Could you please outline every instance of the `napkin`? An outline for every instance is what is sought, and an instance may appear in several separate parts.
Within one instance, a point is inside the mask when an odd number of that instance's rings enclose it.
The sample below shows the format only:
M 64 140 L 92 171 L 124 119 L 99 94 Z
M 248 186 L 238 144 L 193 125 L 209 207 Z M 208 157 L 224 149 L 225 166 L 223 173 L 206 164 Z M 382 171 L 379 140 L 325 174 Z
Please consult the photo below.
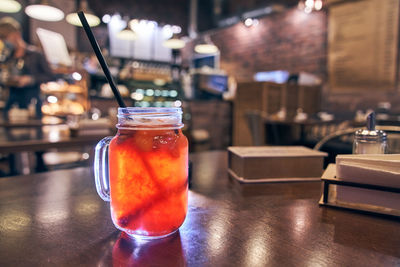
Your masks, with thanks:
M 400 187 L 400 154 L 364 154 L 362 155 L 338 155 L 336 159 L 336 174 L 337 178 L 346 181 L 392 187 Z M 400 194 L 359 188 L 338 186 L 337 191 L 337 200 L 354 203 L 358 203 L 400 210 Z

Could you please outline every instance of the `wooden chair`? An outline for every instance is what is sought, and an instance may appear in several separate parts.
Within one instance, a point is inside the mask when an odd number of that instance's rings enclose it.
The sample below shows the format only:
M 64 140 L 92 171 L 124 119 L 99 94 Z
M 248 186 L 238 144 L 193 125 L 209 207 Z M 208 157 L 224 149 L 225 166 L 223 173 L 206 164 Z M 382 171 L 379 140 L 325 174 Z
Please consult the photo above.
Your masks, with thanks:
M 249 110 L 245 112 L 245 116 L 247 121 L 248 128 L 249 127 L 252 139 L 252 142 L 254 146 L 260 146 L 265 145 L 264 136 L 263 121 L 262 116 L 260 111 L 256 110 Z

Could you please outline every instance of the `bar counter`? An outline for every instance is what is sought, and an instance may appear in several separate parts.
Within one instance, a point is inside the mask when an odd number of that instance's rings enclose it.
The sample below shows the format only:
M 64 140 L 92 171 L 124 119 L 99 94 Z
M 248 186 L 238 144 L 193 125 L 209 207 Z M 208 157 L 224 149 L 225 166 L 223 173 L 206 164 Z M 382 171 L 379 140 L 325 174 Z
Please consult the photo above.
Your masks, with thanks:
M 318 206 L 321 195 L 321 182 L 259 184 L 245 185 L 229 178 L 227 171 L 227 153 L 221 151 L 197 153 L 190 156 L 193 163 L 188 215 L 180 230 L 171 236 L 157 241 L 143 242 L 132 240 L 113 227 L 110 216 L 109 204 L 101 200 L 96 193 L 92 168 L 81 168 L 0 179 L 0 266 L 157 266 L 395 266 L 400 265 L 400 222 L 395 219 Z

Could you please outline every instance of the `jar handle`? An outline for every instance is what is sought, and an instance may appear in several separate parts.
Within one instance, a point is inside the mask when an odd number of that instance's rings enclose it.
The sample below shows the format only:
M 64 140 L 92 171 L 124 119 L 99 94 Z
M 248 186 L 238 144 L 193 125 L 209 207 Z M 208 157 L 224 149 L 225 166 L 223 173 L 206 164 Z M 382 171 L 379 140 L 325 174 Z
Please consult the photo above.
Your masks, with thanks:
M 94 170 L 95 182 L 98 195 L 105 201 L 110 201 L 110 193 L 109 172 L 108 159 L 109 143 L 113 137 L 108 136 L 102 139 L 96 146 L 95 151 L 94 166 Z

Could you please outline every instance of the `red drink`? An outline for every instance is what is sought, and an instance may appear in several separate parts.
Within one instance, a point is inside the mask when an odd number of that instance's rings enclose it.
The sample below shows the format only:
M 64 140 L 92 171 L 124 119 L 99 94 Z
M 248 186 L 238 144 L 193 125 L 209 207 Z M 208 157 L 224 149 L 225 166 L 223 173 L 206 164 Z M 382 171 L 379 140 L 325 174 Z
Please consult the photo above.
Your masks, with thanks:
M 127 128 L 119 129 L 118 133 L 111 141 L 109 147 L 109 172 L 112 219 L 116 227 L 132 235 L 155 237 L 167 235 L 178 229 L 183 222 L 187 213 L 188 189 L 187 179 L 188 175 L 188 143 L 186 138 L 179 129 L 163 125 L 162 128 L 154 128 L 154 130 L 149 126 L 143 129 L 138 128 L 132 129 Z

